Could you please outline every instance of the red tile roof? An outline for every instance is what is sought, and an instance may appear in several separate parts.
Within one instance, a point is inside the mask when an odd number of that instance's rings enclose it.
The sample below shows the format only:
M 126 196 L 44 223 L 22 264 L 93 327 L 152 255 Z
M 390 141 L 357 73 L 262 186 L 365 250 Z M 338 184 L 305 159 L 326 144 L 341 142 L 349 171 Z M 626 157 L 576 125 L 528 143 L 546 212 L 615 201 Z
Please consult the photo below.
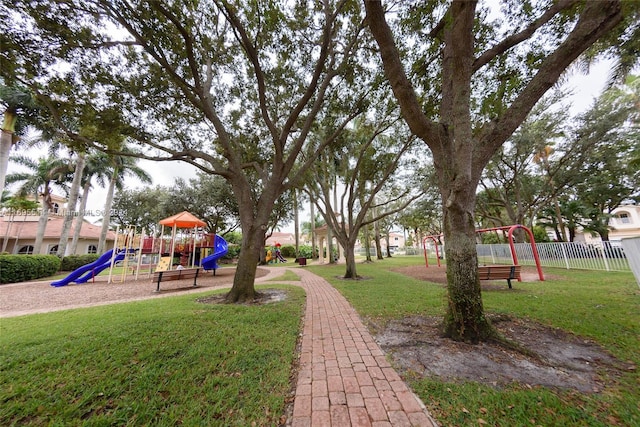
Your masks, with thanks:
M 22 240 L 35 239 L 38 227 L 38 222 L 39 218 L 33 216 L 25 218 L 15 218 L 12 222 L 8 216 L 4 216 L 0 218 L 0 238 L 6 237 L 15 239 L 17 236 Z M 63 223 L 63 218 L 58 216 L 50 216 L 47 223 L 44 238 L 57 238 L 61 235 Z M 80 237 L 84 239 L 99 239 L 101 230 L 101 226 L 94 225 L 85 220 L 81 229 Z M 114 240 L 116 234 L 112 231 L 107 232 L 107 240 Z M 73 218 L 71 230 L 75 229 L 77 218 Z M 68 234 L 72 237 L 72 231 Z

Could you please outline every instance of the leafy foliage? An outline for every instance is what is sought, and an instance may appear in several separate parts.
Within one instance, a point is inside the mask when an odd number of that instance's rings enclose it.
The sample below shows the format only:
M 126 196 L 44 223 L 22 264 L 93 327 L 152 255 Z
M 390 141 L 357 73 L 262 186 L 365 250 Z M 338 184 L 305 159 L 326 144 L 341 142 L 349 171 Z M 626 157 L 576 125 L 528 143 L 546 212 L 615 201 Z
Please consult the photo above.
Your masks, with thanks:
M 0 283 L 9 283 L 24 282 L 54 275 L 60 269 L 61 261 L 56 255 L 32 255 L 28 256 L 22 255 L 0 255 Z

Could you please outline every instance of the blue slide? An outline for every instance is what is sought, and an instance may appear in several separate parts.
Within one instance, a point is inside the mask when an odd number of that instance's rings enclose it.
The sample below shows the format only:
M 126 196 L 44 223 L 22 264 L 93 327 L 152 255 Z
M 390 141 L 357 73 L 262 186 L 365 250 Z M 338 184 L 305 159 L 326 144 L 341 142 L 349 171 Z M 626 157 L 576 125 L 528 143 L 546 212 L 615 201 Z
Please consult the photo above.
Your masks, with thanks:
M 225 239 L 218 235 L 215 235 L 213 253 L 210 255 L 202 259 L 200 265 L 205 270 L 214 270 L 214 275 L 216 270 L 218 267 L 217 260 L 224 256 L 228 251 L 228 244 Z
M 66 277 L 57 281 L 52 282 L 50 286 L 58 287 L 65 286 L 72 282 L 79 283 L 85 283 L 93 277 L 111 265 L 111 258 L 113 253 L 113 249 L 106 252 L 93 262 L 80 267 L 72 272 Z M 116 255 L 114 262 L 117 261 L 123 260 L 126 252 L 123 250 Z

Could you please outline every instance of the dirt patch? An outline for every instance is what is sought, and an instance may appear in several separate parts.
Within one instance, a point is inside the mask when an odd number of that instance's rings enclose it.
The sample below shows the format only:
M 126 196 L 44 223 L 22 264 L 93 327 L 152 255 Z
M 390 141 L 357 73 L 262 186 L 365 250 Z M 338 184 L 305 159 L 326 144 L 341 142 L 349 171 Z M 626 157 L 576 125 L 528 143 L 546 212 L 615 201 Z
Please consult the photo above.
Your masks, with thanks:
M 420 266 L 412 266 L 397 268 L 392 270 L 411 277 L 417 279 L 446 285 L 447 281 L 446 276 L 446 266 L 439 267 L 435 266 L 426 267 L 422 265 Z M 530 282 L 539 280 L 538 274 L 535 268 L 531 267 L 522 267 L 521 274 L 521 278 L 522 282 Z M 482 289 L 503 289 L 507 288 L 507 280 L 500 281 L 481 281 Z M 552 280 L 557 277 L 546 274 L 544 276 L 545 280 Z M 515 288 L 518 282 L 517 280 L 512 280 L 512 284 Z
M 440 337 L 440 318 L 414 316 L 392 321 L 385 325 L 370 324 L 371 329 L 379 331 L 374 337 L 385 352 L 389 354 L 400 371 L 425 377 L 437 377 L 446 382 L 472 381 L 499 387 L 514 383 L 531 386 L 541 386 L 573 389 L 584 393 L 599 392 L 623 370 L 635 370 L 635 366 L 621 362 L 594 342 L 568 333 L 558 329 L 507 316 L 489 316 L 493 324 L 503 336 L 520 347 L 522 351 L 497 343 L 483 343 L 476 345 L 457 342 Z M 445 284 L 446 280 L 444 268 L 411 267 L 396 270 L 414 278 Z M 499 282 L 483 282 L 483 286 L 509 289 Z M 537 272 L 526 272 L 528 278 L 533 275 L 537 281 Z
M 256 297 L 251 301 L 244 302 L 242 305 L 263 305 L 283 301 L 287 298 L 287 293 L 285 290 L 277 289 L 266 289 L 256 292 Z M 205 304 L 224 304 L 226 303 L 224 294 L 219 294 L 197 299 L 196 301 Z

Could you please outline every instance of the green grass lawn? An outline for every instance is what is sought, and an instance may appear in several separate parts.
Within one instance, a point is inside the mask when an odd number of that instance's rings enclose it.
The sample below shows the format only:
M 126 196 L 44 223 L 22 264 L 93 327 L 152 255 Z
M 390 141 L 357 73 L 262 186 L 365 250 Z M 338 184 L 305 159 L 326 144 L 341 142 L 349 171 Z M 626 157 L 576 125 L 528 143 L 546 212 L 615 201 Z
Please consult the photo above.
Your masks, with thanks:
M 207 294 L 166 298 L 107 306 L 1 319 L 0 348 L 0 425 L 42 425 L 71 426 L 134 425 L 273 426 L 278 425 L 290 387 L 289 380 L 304 303 L 304 292 L 298 287 L 285 287 L 290 296 L 286 301 L 262 306 L 215 305 L 198 303 L 195 299 Z
M 442 426 L 480 425 L 505 426 L 623 426 L 640 425 L 640 373 L 637 368 L 626 372 L 609 387 L 599 394 L 585 394 L 570 390 L 555 390 L 523 384 L 501 389 L 476 383 L 459 384 L 442 382 L 435 378 L 406 378 L 410 385 Z M 631 273 L 552 269 L 547 267 L 544 272 L 550 279 L 544 282 L 516 283 L 517 291 L 501 290 L 483 292 L 483 302 L 487 313 L 503 313 L 560 328 L 595 341 L 622 361 L 640 367 L 640 291 Z M 443 316 L 446 294 L 443 286 L 413 279 L 388 269 L 409 264 L 424 265 L 424 259 L 418 256 L 387 259 L 370 264 L 357 264 L 358 273 L 368 279 L 360 281 L 344 281 L 336 277 L 344 273 L 344 266 L 309 266 L 310 270 L 325 277 L 350 301 L 363 318 L 382 324 L 391 319 L 411 315 Z
M 195 301 L 208 293 L 0 319 L 0 425 L 136 425 L 277 426 L 290 388 L 291 369 L 304 306 L 304 291 L 294 286 L 284 287 L 291 296 L 285 301 L 262 306 L 208 305 Z M 625 372 L 600 394 L 588 394 L 517 385 L 501 389 L 475 383 L 458 384 L 442 382 L 434 378 L 406 378 L 442 426 L 488 425 L 503 426 L 583 426 L 640 425 L 640 373 L 637 369 Z M 488 313 L 503 313 L 554 326 L 595 341 L 621 360 L 640 366 L 640 292 L 632 274 L 553 269 L 544 269 L 549 281 L 516 284 L 515 291 L 501 290 L 483 292 L 483 302 Z M 362 316 L 379 324 L 408 315 L 443 315 L 446 296 L 443 286 L 409 278 L 389 270 L 394 267 L 425 264 L 422 256 L 399 256 L 370 264 L 358 264 L 358 272 L 368 280 L 346 281 L 336 278 L 344 273 L 344 266 L 304 266 L 327 279 L 346 296 Z M 298 279 L 285 271 L 279 281 Z M 280 287 L 275 280 L 265 287 Z

